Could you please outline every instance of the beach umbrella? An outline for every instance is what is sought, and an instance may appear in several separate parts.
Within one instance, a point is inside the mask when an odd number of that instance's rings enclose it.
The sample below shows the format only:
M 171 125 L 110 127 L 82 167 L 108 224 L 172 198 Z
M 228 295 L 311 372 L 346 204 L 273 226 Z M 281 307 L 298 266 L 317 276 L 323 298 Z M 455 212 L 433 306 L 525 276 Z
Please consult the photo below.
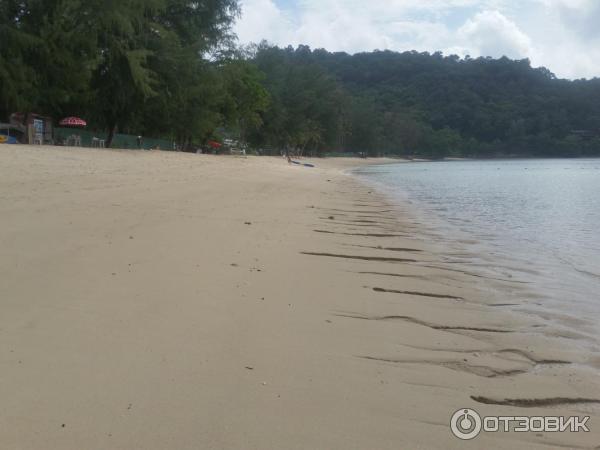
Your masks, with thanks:
M 83 127 L 87 126 L 87 122 L 84 120 L 80 118 L 76 117 L 68 117 L 63 119 L 59 122 L 60 127 L 61 126 L 74 127 Z

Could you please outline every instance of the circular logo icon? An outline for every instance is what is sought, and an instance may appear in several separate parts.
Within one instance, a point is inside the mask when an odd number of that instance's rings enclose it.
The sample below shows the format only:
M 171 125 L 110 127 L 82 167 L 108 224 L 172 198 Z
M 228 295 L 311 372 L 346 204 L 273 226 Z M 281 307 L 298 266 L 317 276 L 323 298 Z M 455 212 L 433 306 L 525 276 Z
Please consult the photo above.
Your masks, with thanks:
M 475 411 L 471 409 L 461 409 L 453 415 L 450 423 L 452 432 L 456 437 L 462 440 L 471 440 L 477 437 L 480 433 L 482 429 L 482 421 L 480 415 Z

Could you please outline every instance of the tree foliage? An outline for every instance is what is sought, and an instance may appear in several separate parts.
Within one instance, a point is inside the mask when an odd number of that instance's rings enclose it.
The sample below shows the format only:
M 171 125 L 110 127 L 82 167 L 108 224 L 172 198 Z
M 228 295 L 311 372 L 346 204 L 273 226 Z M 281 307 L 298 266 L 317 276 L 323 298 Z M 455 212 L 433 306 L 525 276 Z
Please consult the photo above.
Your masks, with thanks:
M 312 141 L 320 151 L 348 150 L 376 155 L 384 153 L 426 157 L 515 155 L 520 156 L 575 156 L 600 154 L 600 79 L 570 81 L 558 79 L 545 68 L 533 69 L 528 60 L 444 57 L 441 53 L 430 53 L 378 51 L 353 55 L 316 50 L 301 46 L 296 49 L 272 47 L 263 44 L 256 49 L 255 61 L 266 74 L 266 86 L 274 99 L 265 116 L 265 126 L 256 138 L 257 142 L 281 143 L 282 139 L 298 146 L 299 141 L 288 135 L 298 126 L 307 126 L 323 138 Z M 320 87 L 307 85 L 310 79 Z
M 251 140 L 255 145 L 283 149 L 291 147 L 303 150 L 317 151 L 323 148 L 331 148 L 339 145 L 338 139 L 340 135 L 343 117 L 342 108 L 346 98 L 336 80 L 322 68 L 310 60 L 311 50 L 302 45 L 296 50 L 289 48 L 282 50 L 264 45 L 255 48 L 254 62 L 261 71 L 265 73 L 264 85 L 271 97 L 270 108 L 264 113 L 263 120 L 264 126 L 253 135 Z M 306 55 L 309 59 L 303 60 Z
M 600 79 L 570 81 L 557 79 L 548 69 L 532 68 L 528 60 L 445 57 L 440 53 L 378 51 L 351 55 L 302 46 L 281 48 L 262 43 L 245 49 L 235 48 L 231 27 L 240 11 L 236 0 L 0 0 L 0 120 L 17 111 L 44 113 L 58 119 L 72 114 L 86 118 L 92 129 L 112 135 L 116 131 L 173 139 L 184 147 L 192 147 L 224 132 L 273 154 L 288 149 L 314 154 L 329 152 L 353 152 L 435 158 L 447 156 L 575 156 L 600 154 Z
M 232 46 L 231 26 L 240 11 L 236 0 L 34 0 L 25 1 L 1 0 L 0 8 L 0 115 L 4 117 L 17 110 L 32 110 L 59 118 L 69 115 L 82 115 L 97 129 L 107 130 L 109 145 L 115 130 L 127 131 L 152 136 L 171 137 L 185 145 L 206 140 L 218 126 L 234 123 L 252 127 L 260 124 L 258 112 L 266 107 L 268 96 L 259 81 L 260 75 L 250 63 L 241 58 L 224 64 L 214 57 Z M 234 83 L 232 73 L 234 65 L 239 78 Z

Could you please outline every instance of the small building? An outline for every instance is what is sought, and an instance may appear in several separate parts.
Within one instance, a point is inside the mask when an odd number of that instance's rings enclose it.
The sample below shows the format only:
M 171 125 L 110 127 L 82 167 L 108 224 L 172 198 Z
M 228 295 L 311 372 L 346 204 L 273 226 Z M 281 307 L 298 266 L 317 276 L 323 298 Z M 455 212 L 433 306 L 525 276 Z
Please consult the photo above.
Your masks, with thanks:
M 13 113 L 10 117 L 10 125 L 17 127 L 23 130 L 23 135 L 19 141 L 24 144 L 34 144 L 41 145 L 48 144 L 52 145 L 54 143 L 53 136 L 53 123 L 52 118 L 34 113 Z

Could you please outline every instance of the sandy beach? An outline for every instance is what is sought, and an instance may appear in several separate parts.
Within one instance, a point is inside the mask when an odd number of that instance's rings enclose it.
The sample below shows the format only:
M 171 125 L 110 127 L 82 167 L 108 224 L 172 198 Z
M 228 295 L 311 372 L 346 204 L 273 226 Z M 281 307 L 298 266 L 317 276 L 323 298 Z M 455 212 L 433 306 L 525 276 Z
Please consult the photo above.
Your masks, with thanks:
M 391 201 L 347 172 L 354 166 L 381 161 L 310 160 L 316 168 L 292 166 L 281 158 L 243 158 L 150 151 L 122 151 L 0 145 L 0 449 L 336 449 L 595 448 L 600 444 L 600 358 L 597 350 L 580 345 L 578 336 L 543 327 L 536 317 L 506 312 L 501 294 L 536 296 L 511 279 L 488 279 L 445 263 L 445 256 L 463 251 L 460 241 L 444 247 L 425 233 L 408 206 Z M 451 436 L 449 424 L 454 411 L 471 407 L 483 415 L 522 416 L 590 416 L 590 433 L 487 433 L 468 443 Z

